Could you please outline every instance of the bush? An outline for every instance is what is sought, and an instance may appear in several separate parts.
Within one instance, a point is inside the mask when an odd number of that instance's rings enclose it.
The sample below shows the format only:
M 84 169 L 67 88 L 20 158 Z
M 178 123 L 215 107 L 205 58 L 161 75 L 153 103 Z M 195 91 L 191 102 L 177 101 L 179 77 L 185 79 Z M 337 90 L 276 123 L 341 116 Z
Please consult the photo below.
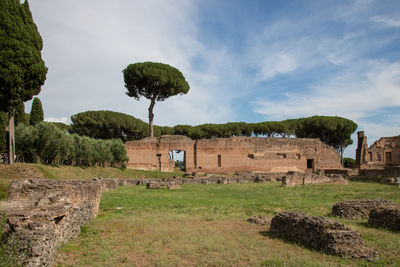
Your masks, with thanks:
M 93 166 L 97 165 L 104 166 L 120 166 L 125 164 L 128 160 L 125 147 L 122 141 L 118 139 L 112 140 L 100 140 L 94 139 L 84 136 L 82 137 L 75 134 L 71 135 L 58 128 L 53 124 L 45 123 L 40 123 L 34 126 L 20 125 L 16 127 L 16 148 L 17 154 L 23 155 L 26 162 L 34 162 L 39 161 L 43 163 L 54 165 L 60 165 L 64 164 L 82 166 Z
M 355 160 L 351 158 L 344 158 L 343 161 L 343 166 L 346 168 L 354 168 L 355 166 Z

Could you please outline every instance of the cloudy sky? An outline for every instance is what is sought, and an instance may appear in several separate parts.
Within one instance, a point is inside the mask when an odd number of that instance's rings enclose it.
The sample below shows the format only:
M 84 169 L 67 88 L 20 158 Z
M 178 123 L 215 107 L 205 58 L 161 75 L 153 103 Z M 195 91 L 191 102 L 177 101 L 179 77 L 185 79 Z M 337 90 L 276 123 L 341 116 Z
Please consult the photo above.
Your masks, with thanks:
M 44 42 L 43 57 L 49 70 L 46 82 L 39 96 L 43 104 L 46 120 L 70 123 L 70 115 L 89 110 L 110 110 L 127 113 L 147 122 L 148 99 L 137 101 L 125 95 L 122 71 L 129 63 L 151 61 L 167 63 L 181 70 L 191 87 L 187 95 L 173 97 L 155 105 L 155 124 L 172 126 L 178 124 L 224 123 L 231 121 L 257 122 L 271 120 L 279 120 L 316 115 L 342 116 L 354 120 L 367 135 L 370 143 L 382 136 L 400 135 L 400 0 L 355 0 L 343 1 L 297 0 L 293 1 L 235 0 L 115 0 L 111 1 L 87 0 L 29 0 L 31 10 Z M 345 156 L 354 157 L 355 145 L 348 148 Z M 26 112 L 31 111 L 29 101 L 26 105 Z

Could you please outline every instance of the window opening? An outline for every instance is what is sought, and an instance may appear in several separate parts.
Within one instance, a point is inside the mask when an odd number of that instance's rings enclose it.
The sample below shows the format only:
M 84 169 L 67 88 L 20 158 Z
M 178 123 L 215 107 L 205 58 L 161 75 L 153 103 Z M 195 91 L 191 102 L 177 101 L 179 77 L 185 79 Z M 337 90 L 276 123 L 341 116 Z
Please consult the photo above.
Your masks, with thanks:
M 386 162 L 391 162 L 392 160 L 392 153 L 390 152 L 386 152 Z

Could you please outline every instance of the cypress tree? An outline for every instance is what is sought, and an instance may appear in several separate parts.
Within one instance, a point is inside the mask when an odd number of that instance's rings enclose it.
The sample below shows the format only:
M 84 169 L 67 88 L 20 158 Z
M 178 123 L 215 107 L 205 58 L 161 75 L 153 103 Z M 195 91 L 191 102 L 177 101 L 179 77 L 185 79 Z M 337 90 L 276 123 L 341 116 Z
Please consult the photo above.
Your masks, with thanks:
M 14 111 L 18 104 L 29 100 L 40 92 L 41 88 L 46 78 L 47 70 L 41 56 L 41 52 L 43 45 L 41 37 L 34 22 L 30 11 L 28 2 L 20 3 L 20 0 L 1 0 L 0 3 L 0 110 L 8 113 L 9 143 L 9 163 L 13 164 L 15 152 L 14 135 Z
M 30 123 L 31 125 L 35 125 L 38 123 L 43 121 L 44 120 L 44 116 L 41 102 L 39 98 L 35 97 L 32 104 L 30 115 Z
M 20 102 L 16 108 L 15 111 L 15 126 L 17 126 L 22 123 L 23 124 L 27 124 L 27 117 L 25 113 L 25 109 L 24 102 Z

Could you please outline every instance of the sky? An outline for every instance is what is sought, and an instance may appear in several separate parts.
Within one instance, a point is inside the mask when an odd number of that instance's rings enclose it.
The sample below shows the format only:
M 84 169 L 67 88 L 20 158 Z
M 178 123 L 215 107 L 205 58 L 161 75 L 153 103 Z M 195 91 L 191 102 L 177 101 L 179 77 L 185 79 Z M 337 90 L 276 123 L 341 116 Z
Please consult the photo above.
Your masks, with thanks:
M 400 0 L 336 0 L 332 1 L 308 0 L 277 1 L 269 0 L 115 0 L 111 1 L 87 0 L 29 0 L 30 8 L 44 43 L 42 55 L 48 68 L 47 79 L 39 95 L 47 121 L 60 121 L 69 124 L 71 115 L 90 110 L 109 110 L 126 113 L 148 122 L 148 99 L 142 98 L 138 101 L 127 96 L 123 80 L 122 70 L 132 63 L 149 61 L 166 63 L 180 70 L 190 85 L 190 91 L 185 95 L 172 97 L 155 105 L 154 124 L 173 126 L 179 124 L 225 123 L 234 121 L 255 122 L 290 119 L 316 115 L 341 116 L 355 121 L 368 137 L 369 144 L 383 136 L 400 135 Z M 357 139 L 354 133 L 354 144 L 346 149 L 345 156 L 354 158 Z M 30 111 L 31 101 L 26 104 L 26 112 Z

